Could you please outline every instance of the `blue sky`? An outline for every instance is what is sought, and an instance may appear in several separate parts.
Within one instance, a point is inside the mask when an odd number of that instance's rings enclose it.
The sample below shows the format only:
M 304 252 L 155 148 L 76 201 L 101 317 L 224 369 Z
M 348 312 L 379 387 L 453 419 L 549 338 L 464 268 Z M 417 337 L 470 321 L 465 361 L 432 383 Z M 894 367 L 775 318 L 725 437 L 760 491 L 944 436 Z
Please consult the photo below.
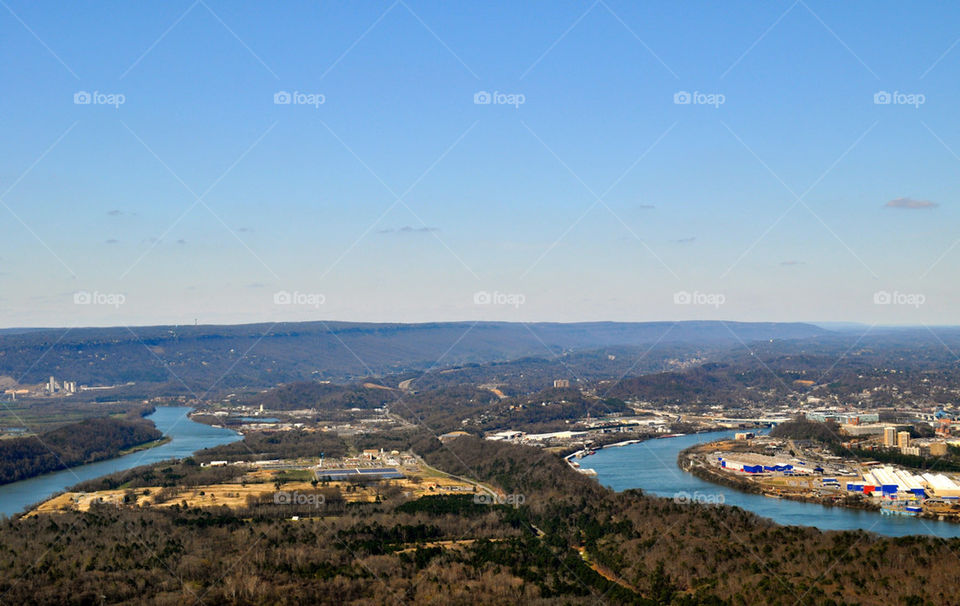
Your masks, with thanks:
M 325 319 L 395 321 L 461 320 L 624 320 L 705 319 L 958 324 L 956 176 L 960 171 L 958 7 L 942 4 L 781 2 L 687 3 L 560 2 L 232 3 L 228 2 L 62 3 L 5 0 L 0 7 L 0 195 L 0 326 L 99 325 Z M 275 104 L 282 90 L 310 103 Z M 480 91 L 499 93 L 489 105 L 474 101 Z M 86 91 L 92 103 L 74 103 Z

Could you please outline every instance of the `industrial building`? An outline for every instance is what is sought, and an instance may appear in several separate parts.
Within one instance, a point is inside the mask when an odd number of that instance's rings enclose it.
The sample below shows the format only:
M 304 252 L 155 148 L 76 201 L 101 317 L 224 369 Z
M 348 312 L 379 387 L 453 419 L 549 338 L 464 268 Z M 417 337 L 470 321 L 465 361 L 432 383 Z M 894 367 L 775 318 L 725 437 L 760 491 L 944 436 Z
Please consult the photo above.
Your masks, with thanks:
M 491 440 L 508 441 L 517 440 L 526 435 L 524 431 L 510 430 L 501 431 L 486 435 L 484 439 Z
M 771 456 L 753 453 L 721 453 L 717 452 L 714 456 L 719 466 L 725 469 L 735 471 L 741 471 L 745 473 L 763 473 L 768 472 L 793 473 L 814 473 L 816 468 L 808 466 L 803 462 L 796 459 L 780 456 Z
M 64 393 L 72 394 L 77 392 L 77 386 L 75 381 L 62 381 L 64 382 L 57 381 L 55 377 L 51 375 L 48 380 L 45 387 L 47 393 L 51 394 L 66 392 Z
M 888 425 L 877 423 L 872 424 L 845 424 L 840 426 L 846 434 L 854 436 L 881 435 L 890 427 Z M 894 427 L 894 439 L 895 440 L 896 427 Z
M 837 477 L 822 477 L 819 484 L 824 488 L 833 487 L 870 496 L 892 499 L 924 499 L 930 497 L 945 499 L 960 499 L 960 483 L 945 474 L 935 473 L 919 473 L 891 466 L 875 466 L 863 472 L 862 476 L 843 479 L 845 483 L 842 487 Z M 823 474 L 825 470 L 818 466 L 813 466 L 797 459 L 783 456 L 771 456 L 754 453 L 734 453 L 717 451 L 709 458 L 724 470 L 747 474 L 800 475 Z
M 917 474 L 910 471 L 889 466 L 882 466 L 863 474 L 863 483 L 858 490 L 856 484 L 848 484 L 848 490 L 867 493 L 878 492 L 885 496 L 893 496 L 899 493 L 908 493 L 920 497 L 933 496 L 943 498 L 951 498 L 960 497 L 960 483 L 943 474 L 937 473 L 927 473 Z
M 935 495 L 942 498 L 960 497 L 960 485 L 952 479 L 943 474 L 938 474 L 924 473 L 922 476 Z
M 806 419 L 819 422 L 833 421 L 839 424 L 850 424 L 855 425 L 875 423 L 879 422 L 879 413 L 851 412 L 844 412 L 824 410 L 819 410 L 806 413 Z

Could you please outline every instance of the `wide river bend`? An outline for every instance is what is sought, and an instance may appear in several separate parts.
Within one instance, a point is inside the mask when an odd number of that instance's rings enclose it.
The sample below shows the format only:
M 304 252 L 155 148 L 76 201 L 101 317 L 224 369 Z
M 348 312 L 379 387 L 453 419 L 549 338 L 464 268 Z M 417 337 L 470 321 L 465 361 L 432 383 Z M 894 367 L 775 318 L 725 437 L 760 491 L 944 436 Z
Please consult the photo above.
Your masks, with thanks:
M 731 488 L 702 480 L 680 469 L 677 463 L 678 453 L 694 444 L 732 437 L 736 431 L 722 431 L 659 439 L 618 447 L 608 447 L 580 460 L 581 467 L 594 469 L 601 484 L 618 491 L 634 488 L 659 496 L 673 498 L 678 495 L 700 498 L 709 502 L 723 501 L 726 505 L 734 505 L 771 519 L 780 524 L 813 526 L 825 530 L 844 530 L 861 529 L 888 536 L 919 535 L 931 535 L 945 538 L 960 537 L 960 524 L 909 517 L 883 515 L 878 512 L 858 510 L 767 497 L 741 492 Z

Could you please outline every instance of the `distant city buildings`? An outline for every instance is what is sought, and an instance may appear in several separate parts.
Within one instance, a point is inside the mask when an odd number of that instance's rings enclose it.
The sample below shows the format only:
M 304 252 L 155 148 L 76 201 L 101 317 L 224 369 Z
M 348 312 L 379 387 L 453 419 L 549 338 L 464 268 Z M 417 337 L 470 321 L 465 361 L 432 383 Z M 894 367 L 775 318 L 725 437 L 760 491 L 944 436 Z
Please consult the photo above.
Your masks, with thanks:
M 849 435 L 854 436 L 861 436 L 880 435 L 884 433 L 889 426 L 877 423 L 873 423 L 871 424 L 846 424 L 841 426 L 844 431 Z M 897 428 L 894 426 L 894 436 L 893 438 L 895 446 L 895 433 Z
M 553 383 L 554 388 L 570 388 L 570 381 L 567 379 L 556 379 Z
M 806 413 L 807 420 L 822 422 L 833 421 L 839 424 L 850 424 L 854 425 L 875 423 L 879 422 L 879 413 L 853 412 L 844 412 L 819 410 Z
M 32 385 L 22 385 L 14 383 L 12 386 L 2 390 L 2 394 L 9 397 L 12 401 L 18 398 L 41 398 L 55 395 L 60 396 L 68 396 L 90 388 L 80 385 L 75 381 L 58 381 L 56 377 L 51 374 L 48 379 L 38 384 Z M 110 389 L 113 387 L 108 387 L 105 389 Z
M 897 433 L 897 446 L 902 450 L 910 446 L 910 433 L 907 431 L 901 431 Z

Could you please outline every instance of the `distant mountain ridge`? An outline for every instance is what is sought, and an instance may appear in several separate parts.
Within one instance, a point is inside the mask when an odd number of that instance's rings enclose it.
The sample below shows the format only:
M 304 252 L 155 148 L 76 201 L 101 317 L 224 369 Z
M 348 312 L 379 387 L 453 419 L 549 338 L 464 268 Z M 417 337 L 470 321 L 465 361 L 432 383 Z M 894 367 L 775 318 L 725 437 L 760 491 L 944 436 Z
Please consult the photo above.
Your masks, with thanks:
M 51 375 L 92 385 L 115 384 L 128 382 L 185 384 L 192 389 L 272 386 L 282 382 L 309 379 L 345 380 L 357 377 L 464 364 L 515 359 L 524 356 L 552 357 L 563 352 L 624 345 L 683 344 L 714 347 L 763 340 L 804 339 L 830 334 L 825 329 L 806 323 L 754 323 L 707 321 L 629 323 L 617 322 L 555 323 L 461 322 L 412 324 L 333 322 L 308 322 L 268 324 L 49 329 L 0 334 L 0 374 L 37 384 Z

